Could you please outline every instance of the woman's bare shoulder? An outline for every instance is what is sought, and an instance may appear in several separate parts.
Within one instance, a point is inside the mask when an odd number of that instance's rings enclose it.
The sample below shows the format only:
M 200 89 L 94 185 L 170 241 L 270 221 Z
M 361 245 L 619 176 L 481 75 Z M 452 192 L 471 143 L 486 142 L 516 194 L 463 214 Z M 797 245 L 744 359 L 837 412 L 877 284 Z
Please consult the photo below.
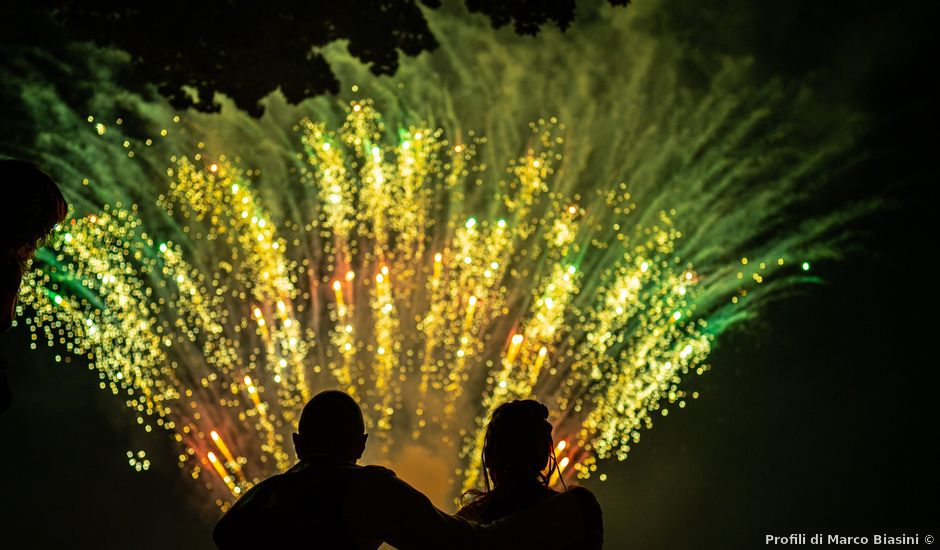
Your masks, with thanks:
M 482 514 L 482 506 L 480 501 L 473 501 L 461 507 L 455 515 L 469 521 L 480 523 L 486 522 Z

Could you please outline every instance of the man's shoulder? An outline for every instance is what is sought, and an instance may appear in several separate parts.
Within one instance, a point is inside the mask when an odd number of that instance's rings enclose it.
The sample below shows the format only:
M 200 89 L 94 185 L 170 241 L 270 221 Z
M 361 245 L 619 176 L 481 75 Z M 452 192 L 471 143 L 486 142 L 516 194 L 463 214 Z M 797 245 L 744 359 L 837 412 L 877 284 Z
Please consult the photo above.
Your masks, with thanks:
M 388 486 L 403 483 L 391 469 L 382 466 L 374 465 L 365 465 L 361 466 L 357 466 L 357 469 L 352 478 L 356 480 L 358 485 L 383 485 Z
M 383 466 L 377 465 L 363 465 L 361 466 L 357 466 L 359 469 L 359 475 L 374 477 L 397 477 L 394 471 Z
M 352 463 L 331 463 L 324 465 L 311 465 L 305 468 L 292 469 L 282 475 L 287 481 L 296 475 L 297 478 L 312 477 L 318 477 L 324 474 L 332 478 L 361 479 L 387 479 L 396 478 L 396 474 L 391 470 L 385 467 L 376 465 L 363 465 Z
M 232 508 L 243 508 L 247 506 L 253 506 L 270 501 L 273 496 L 279 492 L 279 488 L 284 485 L 284 473 L 274 475 L 255 484 L 235 501 Z
M 271 503 L 276 500 L 285 500 L 295 493 L 307 495 L 311 484 L 322 484 L 327 479 L 334 482 L 349 478 L 346 474 L 357 475 L 362 468 L 356 465 L 314 465 L 303 462 L 299 462 L 285 472 L 273 475 L 259 482 L 249 489 L 237 502 L 243 505 L 248 503 L 257 504 L 261 502 Z
M 364 495 L 377 494 L 384 495 L 381 500 L 394 499 L 408 500 L 413 499 L 427 499 L 424 495 L 417 491 L 409 484 L 397 476 L 395 472 L 383 466 L 371 465 L 361 466 L 353 480 L 353 498 L 363 498 Z

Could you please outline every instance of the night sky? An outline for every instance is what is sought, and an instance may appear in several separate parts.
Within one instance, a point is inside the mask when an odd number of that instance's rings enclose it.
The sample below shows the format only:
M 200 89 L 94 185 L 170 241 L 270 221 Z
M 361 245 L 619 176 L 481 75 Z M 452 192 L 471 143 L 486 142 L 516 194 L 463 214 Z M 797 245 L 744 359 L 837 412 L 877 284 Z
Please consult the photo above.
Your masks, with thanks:
M 603 465 L 609 480 L 588 482 L 604 509 L 609 548 L 728 548 L 758 546 L 764 534 L 839 528 L 878 529 L 928 527 L 937 523 L 938 447 L 935 306 L 936 206 L 937 92 L 928 30 L 936 23 L 925 3 L 923 7 L 854 9 L 828 8 L 824 22 L 845 21 L 833 30 L 810 19 L 786 22 L 792 47 L 786 52 L 773 50 L 788 34 L 780 29 L 767 30 L 766 44 L 754 29 L 745 42 L 762 54 L 769 71 L 797 71 L 824 58 L 853 65 L 861 55 L 873 59 L 862 88 L 852 94 L 877 120 L 877 129 L 863 145 L 872 151 L 868 161 L 842 176 L 858 196 L 879 195 L 885 209 L 853 225 L 843 261 L 813 264 L 813 273 L 825 281 L 774 301 L 758 319 L 724 334 L 711 358 L 712 371 L 689 380 L 688 390 L 701 391 L 701 398 L 657 421 L 623 463 Z M 7 478 L 0 500 L 0 524 L 13 541 L 29 541 L 26 547 L 165 548 L 209 548 L 215 513 L 192 498 L 194 488 L 178 470 L 168 441 L 160 434 L 147 434 L 126 423 L 122 398 L 96 389 L 96 374 L 76 364 L 53 363 L 54 352 L 44 348 L 28 354 L 27 332 L 21 327 L 0 337 L 0 353 L 10 359 L 14 404 L 0 419 L 0 468 Z M 147 448 L 152 469 L 139 473 L 127 466 L 126 451 Z M 834 91 L 847 87 L 842 80 L 831 81 Z M 773 20 L 770 8 L 760 24 Z

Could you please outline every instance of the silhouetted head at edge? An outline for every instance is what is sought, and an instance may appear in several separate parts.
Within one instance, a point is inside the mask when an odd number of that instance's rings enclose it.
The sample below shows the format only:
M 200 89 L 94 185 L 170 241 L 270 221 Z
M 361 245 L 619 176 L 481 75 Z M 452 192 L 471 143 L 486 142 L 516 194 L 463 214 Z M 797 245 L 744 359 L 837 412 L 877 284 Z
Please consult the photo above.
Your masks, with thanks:
M 0 160 L 0 259 L 0 333 L 10 328 L 14 316 L 16 301 L 23 275 L 34 252 L 52 229 L 66 217 L 67 204 L 60 190 L 53 180 L 33 163 L 17 160 Z
M 33 254 L 51 230 L 66 217 L 67 203 L 54 181 L 34 164 L 18 160 L 0 160 L 0 251 L 0 332 L 6 332 L 12 325 L 21 283 Z M 5 360 L 0 356 L 0 413 L 6 411 L 12 403 L 12 394 L 9 388 Z
M 358 404 L 350 395 L 338 390 L 327 390 L 317 394 L 304 407 L 298 425 L 298 432 L 293 434 L 293 440 L 297 456 L 302 460 L 308 460 L 318 455 L 346 462 L 355 463 L 363 454 L 367 438 L 362 412 Z

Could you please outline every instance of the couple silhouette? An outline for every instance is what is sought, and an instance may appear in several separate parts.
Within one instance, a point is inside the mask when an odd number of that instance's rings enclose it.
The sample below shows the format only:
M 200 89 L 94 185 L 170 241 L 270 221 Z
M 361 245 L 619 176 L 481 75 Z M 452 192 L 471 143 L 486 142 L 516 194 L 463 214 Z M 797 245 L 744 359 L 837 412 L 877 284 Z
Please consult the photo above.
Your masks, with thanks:
M 578 486 L 560 494 L 549 487 L 550 476 L 558 467 L 554 464 L 552 430 L 546 406 L 533 400 L 510 401 L 496 408 L 487 427 L 483 452 L 485 490 L 468 493 L 469 502 L 453 516 L 436 509 L 428 498 L 384 467 L 357 465 L 368 441 L 361 409 L 351 395 L 331 389 L 314 396 L 304 407 L 293 440 L 299 462 L 285 473 L 270 477 L 246 492 L 218 522 L 212 536 L 221 550 L 286 546 L 332 549 L 375 549 L 385 542 L 399 549 L 544 548 L 601 548 L 603 532 L 600 507 L 591 492 Z

